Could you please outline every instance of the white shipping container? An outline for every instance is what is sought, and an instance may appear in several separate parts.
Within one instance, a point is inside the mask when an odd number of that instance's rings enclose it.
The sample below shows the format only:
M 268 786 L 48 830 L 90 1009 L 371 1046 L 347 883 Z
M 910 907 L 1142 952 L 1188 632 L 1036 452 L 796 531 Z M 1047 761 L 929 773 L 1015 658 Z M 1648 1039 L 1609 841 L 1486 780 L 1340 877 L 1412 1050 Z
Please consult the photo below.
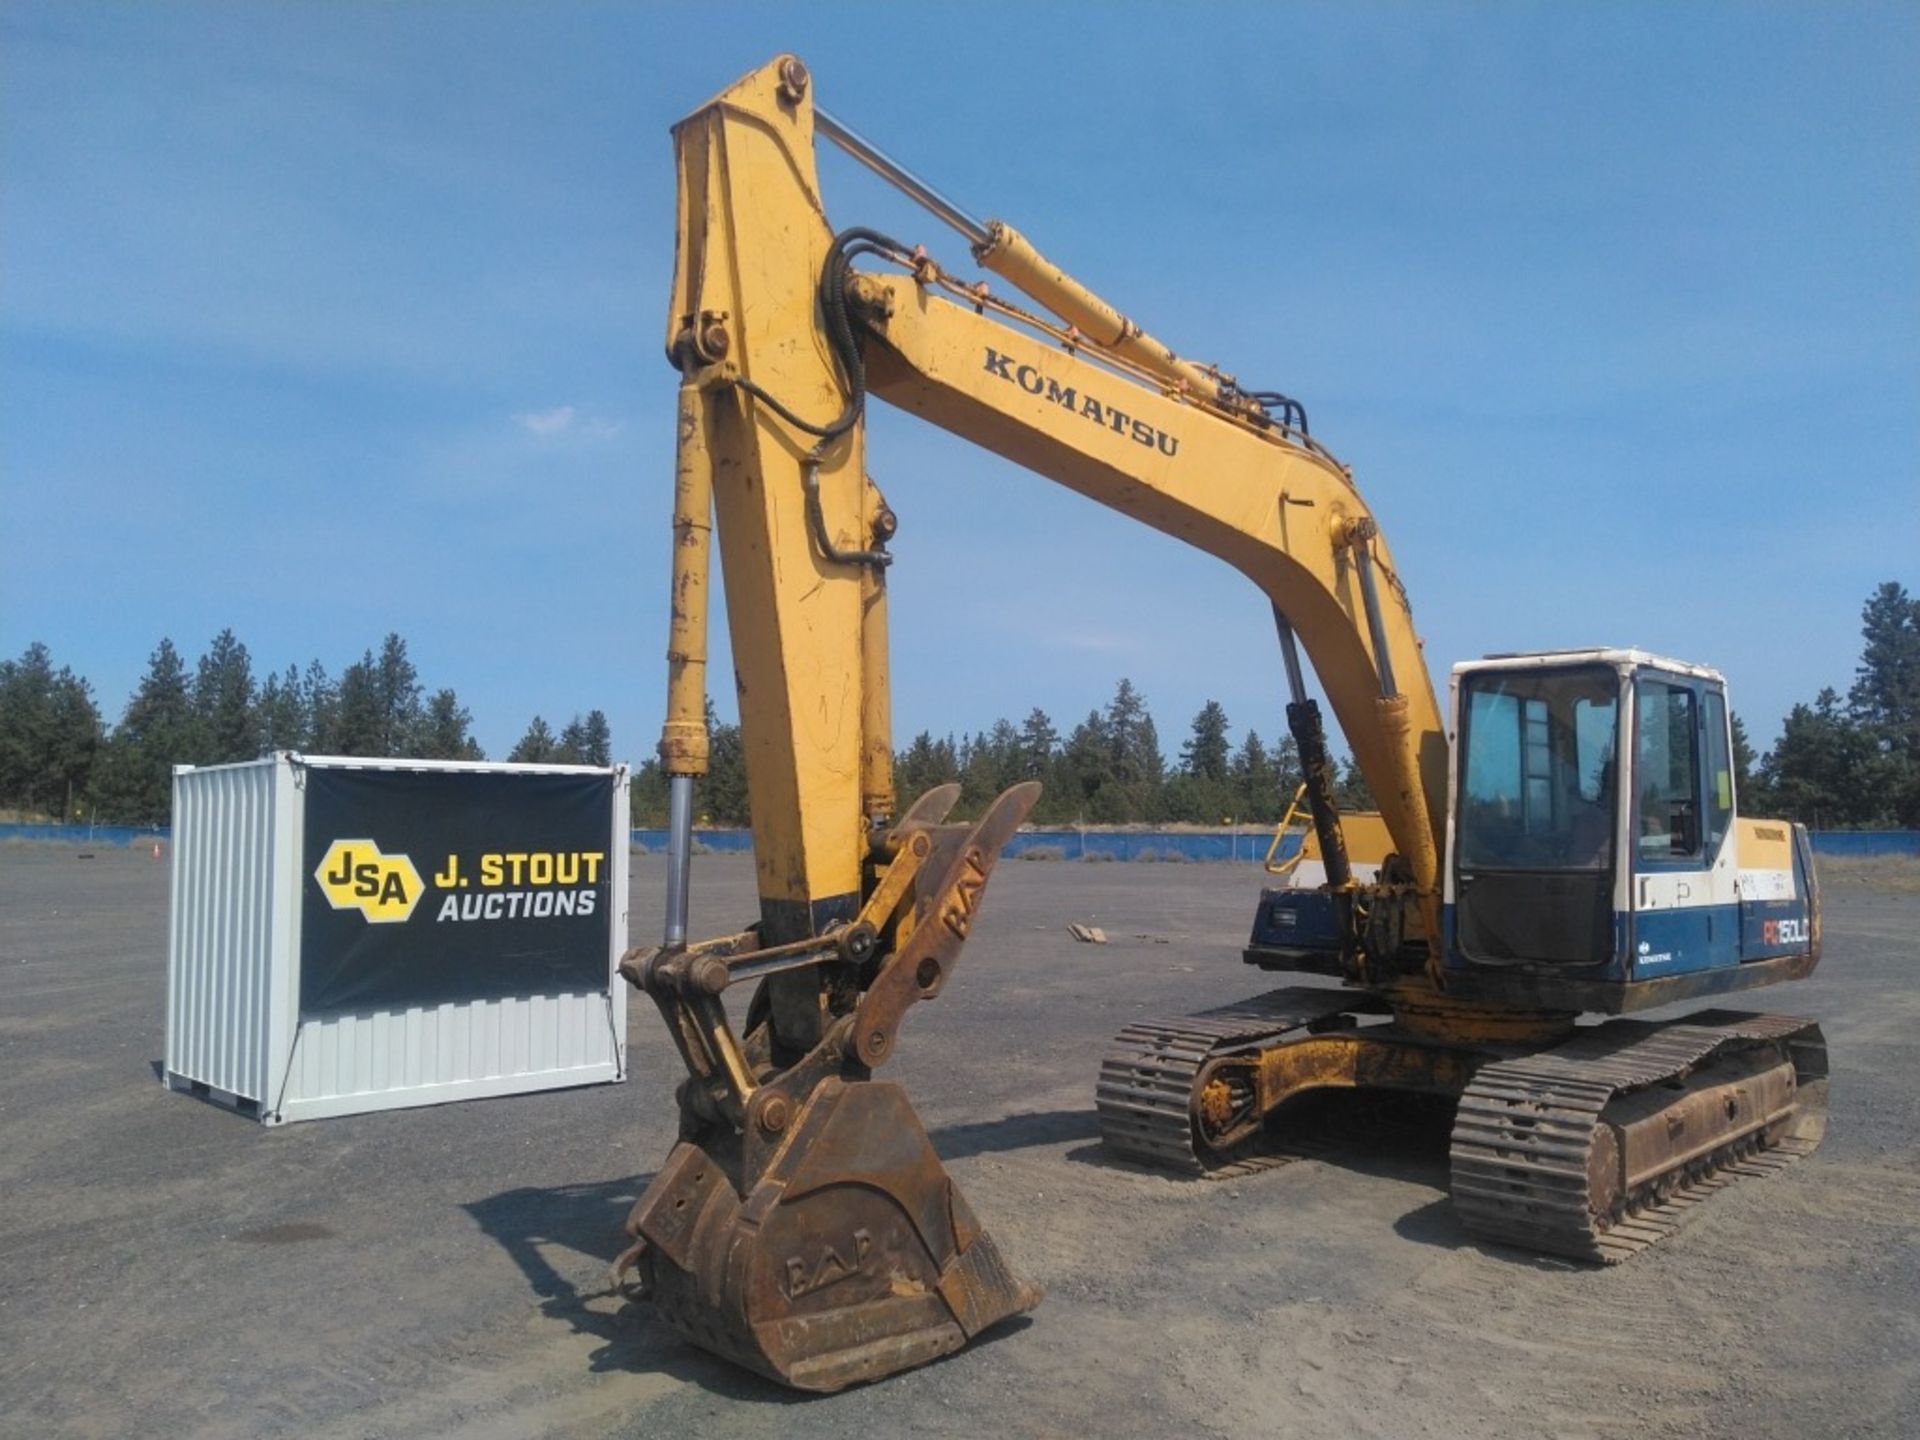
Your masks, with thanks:
M 626 1072 L 626 986 L 615 971 L 627 934 L 629 802 L 626 768 L 352 759 L 281 752 L 253 763 L 175 768 L 167 997 L 165 1083 L 238 1107 L 267 1124 L 623 1080 Z M 306 774 L 320 768 L 399 772 L 452 771 L 611 777 L 606 870 L 611 899 L 604 986 L 570 993 L 539 993 L 303 1017 L 300 1004 Z

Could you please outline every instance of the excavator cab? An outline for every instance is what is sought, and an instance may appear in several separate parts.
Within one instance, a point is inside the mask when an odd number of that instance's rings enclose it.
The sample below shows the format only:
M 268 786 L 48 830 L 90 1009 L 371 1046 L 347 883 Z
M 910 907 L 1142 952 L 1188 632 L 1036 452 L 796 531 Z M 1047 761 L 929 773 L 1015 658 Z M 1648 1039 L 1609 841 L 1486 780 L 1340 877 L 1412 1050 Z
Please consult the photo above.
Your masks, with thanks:
M 1448 832 L 1441 921 L 1441 971 L 1447 991 L 1461 999 L 1618 1014 L 1692 996 L 1716 994 L 1803 975 L 1817 962 L 1815 877 L 1803 828 L 1737 816 L 1730 712 L 1723 678 L 1711 669 L 1630 648 L 1496 655 L 1455 666 L 1452 677 Z M 1311 834 L 1286 886 L 1264 891 L 1246 958 L 1265 969 L 1348 974 L 1352 935 Z M 1341 815 L 1354 880 L 1363 888 L 1377 883 L 1393 843 L 1376 815 Z
M 1682 997 L 1744 988 L 1813 958 L 1813 872 L 1803 830 L 1775 822 L 1741 822 L 1737 816 L 1731 725 L 1724 680 L 1713 670 L 1632 649 L 1491 656 L 1454 667 L 1450 831 L 1443 914 L 1445 968 L 1473 993 L 1522 996 L 1561 1008 L 1618 1012 Z

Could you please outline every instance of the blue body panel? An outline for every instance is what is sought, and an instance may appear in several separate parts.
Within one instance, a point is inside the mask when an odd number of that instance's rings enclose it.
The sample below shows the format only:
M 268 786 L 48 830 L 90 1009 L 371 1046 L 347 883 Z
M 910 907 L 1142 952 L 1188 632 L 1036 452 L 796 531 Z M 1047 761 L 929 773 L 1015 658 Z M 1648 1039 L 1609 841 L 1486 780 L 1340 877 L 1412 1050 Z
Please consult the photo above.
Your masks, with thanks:
M 1631 916 L 1631 978 L 1643 979 L 1739 964 L 1740 906 L 1729 904 L 1642 911 Z
M 1332 895 L 1316 890 L 1267 889 L 1263 891 L 1251 940 L 1252 946 L 1269 948 L 1323 950 L 1338 955 L 1341 944 L 1337 910 Z
M 1806 951 L 1811 941 L 1811 929 L 1807 904 L 1804 897 L 1790 900 L 1743 902 L 1740 908 L 1740 949 L 1742 961 L 1779 957 Z
M 1811 940 L 1806 899 L 1781 900 L 1614 913 L 1615 953 L 1605 966 L 1581 969 L 1586 979 L 1641 980 L 1805 953 Z M 1461 971 L 1477 968 L 1457 946 L 1454 906 L 1443 908 L 1446 969 Z

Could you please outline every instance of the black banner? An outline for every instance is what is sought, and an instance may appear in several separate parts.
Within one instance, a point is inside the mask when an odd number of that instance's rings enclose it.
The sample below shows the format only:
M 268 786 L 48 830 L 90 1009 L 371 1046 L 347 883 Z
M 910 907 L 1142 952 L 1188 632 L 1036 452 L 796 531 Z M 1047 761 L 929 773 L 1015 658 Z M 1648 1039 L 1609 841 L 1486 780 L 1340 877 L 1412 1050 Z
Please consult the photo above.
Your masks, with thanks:
M 625 863 L 624 853 L 610 853 L 614 776 L 441 771 L 355 770 L 317 767 L 306 770 L 300 1004 L 303 1016 L 517 996 L 603 991 L 608 987 L 613 863 Z

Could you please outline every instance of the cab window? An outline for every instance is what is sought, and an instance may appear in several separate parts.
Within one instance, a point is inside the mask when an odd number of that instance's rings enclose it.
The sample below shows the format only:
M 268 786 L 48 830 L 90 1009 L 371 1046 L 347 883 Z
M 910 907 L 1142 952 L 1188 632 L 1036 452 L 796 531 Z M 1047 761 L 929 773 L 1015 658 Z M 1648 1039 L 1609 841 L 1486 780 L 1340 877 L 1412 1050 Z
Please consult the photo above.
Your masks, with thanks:
M 1719 688 L 1710 688 L 1705 692 L 1703 709 L 1707 758 L 1708 802 L 1706 844 L 1709 855 L 1716 854 L 1731 827 L 1736 801 L 1730 747 L 1730 738 L 1724 693 Z
M 1649 860 L 1697 856 L 1701 848 L 1699 804 L 1700 787 L 1696 740 L 1698 727 L 1695 697 L 1692 689 L 1656 680 L 1640 680 L 1637 689 L 1637 740 L 1636 759 L 1638 855 Z
M 1614 754 L 1618 677 L 1610 667 L 1475 672 L 1465 679 L 1458 835 L 1459 864 L 1470 869 L 1572 869 L 1602 871 L 1611 868 L 1613 850 Z

